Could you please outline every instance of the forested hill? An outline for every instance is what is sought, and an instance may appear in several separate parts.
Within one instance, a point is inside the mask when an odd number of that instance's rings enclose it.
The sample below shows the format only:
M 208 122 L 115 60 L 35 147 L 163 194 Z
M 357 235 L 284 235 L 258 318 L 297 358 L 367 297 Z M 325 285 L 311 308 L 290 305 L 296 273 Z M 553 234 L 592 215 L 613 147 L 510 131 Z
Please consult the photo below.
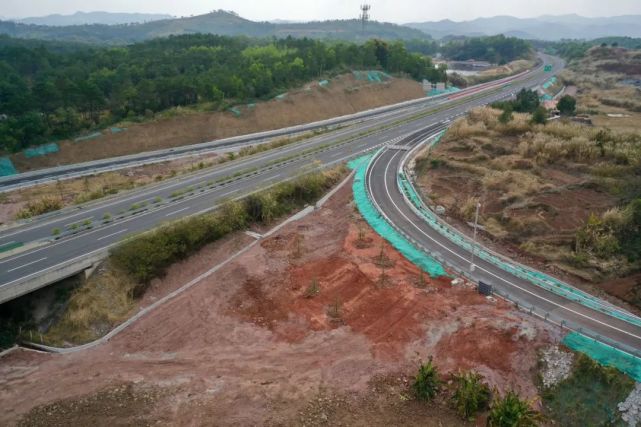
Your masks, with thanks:
M 139 120 L 171 107 L 208 103 L 208 109 L 225 109 L 231 105 L 257 99 L 266 99 L 310 80 L 352 69 L 381 69 L 391 73 L 405 73 L 418 80 L 425 78 L 435 81 L 445 81 L 445 70 L 435 69 L 429 57 L 408 52 L 402 42 L 387 43 L 376 39 L 360 44 L 292 38 L 270 40 L 198 34 L 166 37 L 122 47 L 104 47 L 13 39 L 0 35 L 0 150 L 15 151 L 54 139 L 65 138 L 90 129 L 105 127 L 124 119 Z
M 532 54 L 530 43 L 521 39 L 500 35 L 496 36 L 475 38 L 468 38 L 461 40 L 454 40 L 442 46 L 440 50 L 445 57 L 455 60 L 465 60 L 472 59 L 488 61 L 492 63 L 503 64 L 518 59 L 523 59 L 528 57 Z
M 416 29 L 388 23 L 369 22 L 364 32 L 359 20 L 342 20 L 302 23 L 281 23 L 257 22 L 245 19 L 233 13 L 222 11 L 218 11 L 207 14 L 184 18 L 168 19 L 138 24 L 116 25 L 88 25 L 56 26 L 28 25 L 5 21 L 0 21 L 0 34 L 6 34 L 13 37 L 115 45 L 120 44 L 128 44 L 171 35 L 193 34 L 198 33 L 232 36 L 267 37 L 285 37 L 289 36 L 354 41 L 365 41 L 372 38 L 392 40 L 399 39 L 429 39 L 428 35 Z

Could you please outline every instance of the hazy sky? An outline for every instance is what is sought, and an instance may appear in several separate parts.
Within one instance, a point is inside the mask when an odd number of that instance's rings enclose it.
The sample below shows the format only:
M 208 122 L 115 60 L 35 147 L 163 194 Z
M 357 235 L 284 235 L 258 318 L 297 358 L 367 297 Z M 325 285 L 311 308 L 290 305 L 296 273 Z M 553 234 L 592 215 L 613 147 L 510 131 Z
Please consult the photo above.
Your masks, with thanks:
M 56 13 L 69 14 L 79 11 L 139 12 L 165 13 L 178 16 L 185 16 L 205 13 L 215 9 L 234 10 L 242 16 L 254 20 L 288 19 L 293 20 L 317 20 L 358 17 L 359 5 L 365 0 L 0 0 L 0 16 L 13 18 L 31 16 L 39 16 Z M 575 13 L 585 16 L 611 16 L 627 14 L 641 14 L 641 0 L 437 0 L 370 0 L 372 19 L 399 23 L 445 19 L 466 20 L 482 16 L 507 15 L 522 17 L 531 17 L 546 14 L 562 14 Z

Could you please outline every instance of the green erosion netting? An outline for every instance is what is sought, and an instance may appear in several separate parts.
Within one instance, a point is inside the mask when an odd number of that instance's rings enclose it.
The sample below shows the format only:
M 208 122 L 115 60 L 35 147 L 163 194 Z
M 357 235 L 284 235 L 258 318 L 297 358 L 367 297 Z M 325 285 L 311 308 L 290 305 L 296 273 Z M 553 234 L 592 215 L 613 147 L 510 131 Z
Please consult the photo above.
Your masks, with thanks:
M 381 217 L 370 201 L 365 186 L 365 176 L 369 159 L 372 155 L 368 155 L 349 162 L 348 167 L 352 168 L 356 168 L 357 171 L 354 179 L 353 190 L 354 199 L 361 214 L 372 228 L 410 261 L 422 269 L 432 277 L 437 277 L 447 275 L 442 266 L 435 260 L 415 247 L 395 230 L 391 225 Z
M 600 300 L 596 297 L 574 288 L 544 273 L 507 262 L 495 255 L 486 251 L 481 247 L 477 246 L 474 250 L 478 253 L 479 257 L 518 277 L 526 280 L 549 291 L 593 309 L 636 325 L 641 326 L 641 319 L 614 306 Z M 399 184 L 407 196 L 431 227 L 465 250 L 472 251 L 472 243 L 460 233 L 441 223 L 433 212 L 425 206 L 413 186 L 401 171 L 398 177 Z M 431 144 L 436 145 L 440 139 L 441 134 Z
M 57 143 L 50 143 L 23 150 L 24 157 L 30 158 L 47 155 L 49 154 L 58 152 L 59 148 Z
M 8 176 L 17 174 L 18 172 L 12 162 L 8 157 L 0 157 L 0 176 Z
M 83 136 L 79 137 L 74 139 L 74 142 L 82 142 L 92 140 L 99 138 L 103 134 L 100 132 L 96 132 Z M 116 129 L 118 128 L 114 128 L 112 129 Z
M 374 154 L 367 154 L 365 155 L 351 160 L 347 163 L 347 167 L 351 170 L 353 170 L 357 168 L 361 163 L 365 162 L 365 163 L 369 161 L 373 155 Z
M 443 90 L 432 89 L 432 90 L 427 93 L 427 96 L 434 96 L 444 94 L 456 93 L 457 92 L 461 90 L 459 88 L 455 86 L 450 86 L 452 87 L 448 87 Z
M 319 86 L 324 87 L 328 86 L 329 85 L 329 81 L 327 80 L 323 80 L 319 81 Z
M 0 253 L 6 252 L 17 248 L 23 246 L 23 243 L 21 242 L 11 242 L 0 246 Z
M 112 134 L 120 133 L 127 130 L 127 128 L 112 127 L 111 126 L 110 131 Z
M 233 112 L 231 113 L 235 115 L 233 116 L 239 117 L 241 116 L 241 112 L 240 109 L 236 108 L 237 107 L 233 107 L 228 109 L 230 110 L 228 111 Z
M 285 93 L 278 95 L 273 99 L 279 100 L 283 100 L 287 98 L 288 94 L 289 93 Z
M 641 359 L 610 346 L 585 336 L 576 332 L 569 332 L 562 341 L 564 345 L 573 350 L 581 352 L 605 366 L 612 366 L 627 374 L 636 381 L 641 382 Z
M 391 79 L 391 76 L 384 72 L 375 70 L 369 71 L 353 71 L 353 75 L 357 80 L 368 81 L 372 82 L 381 83 Z
M 555 84 L 557 80 L 556 77 L 552 77 L 542 85 L 543 88 L 547 90 L 550 87 Z

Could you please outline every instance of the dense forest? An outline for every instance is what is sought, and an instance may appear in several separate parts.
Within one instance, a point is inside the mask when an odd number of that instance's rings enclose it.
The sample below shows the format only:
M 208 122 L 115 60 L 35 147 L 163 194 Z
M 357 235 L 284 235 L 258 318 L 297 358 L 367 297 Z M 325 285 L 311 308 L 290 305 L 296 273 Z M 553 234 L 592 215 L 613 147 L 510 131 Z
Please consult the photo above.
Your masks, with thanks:
M 482 60 L 501 65 L 517 59 L 523 59 L 529 57 L 532 53 L 530 43 L 524 40 L 512 37 L 506 37 L 503 35 L 487 37 L 468 38 L 461 40 L 454 40 L 442 46 L 440 49 L 443 55 L 448 58 L 454 60 L 465 60 L 469 59 Z
M 155 113 L 169 108 L 206 102 L 219 109 L 237 102 L 268 98 L 311 79 L 352 69 L 381 69 L 391 73 L 404 73 L 416 79 L 446 80 L 445 72 L 434 67 L 429 57 L 409 52 L 403 43 L 371 40 L 363 44 L 288 38 L 276 40 L 267 40 L 209 35 L 184 35 L 158 39 L 123 47 L 94 47 L 13 39 L 0 35 L 0 149 L 13 152 L 57 138 L 65 138 L 91 128 L 103 127 L 123 119 L 150 117 Z

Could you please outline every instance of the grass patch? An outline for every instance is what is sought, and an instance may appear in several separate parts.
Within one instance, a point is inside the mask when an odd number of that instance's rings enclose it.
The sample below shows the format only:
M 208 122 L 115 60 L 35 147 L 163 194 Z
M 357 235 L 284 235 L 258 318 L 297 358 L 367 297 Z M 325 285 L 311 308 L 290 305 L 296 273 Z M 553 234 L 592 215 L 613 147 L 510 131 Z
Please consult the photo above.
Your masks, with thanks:
M 634 386 L 634 381 L 614 368 L 610 367 L 603 367 L 582 353 L 578 353 L 570 376 L 552 388 L 544 390 L 542 394 L 543 402 L 548 415 L 557 421 L 559 425 L 571 427 L 582 427 L 588 425 L 600 426 L 605 425 L 620 425 L 621 421 L 617 405 L 620 402 L 624 401 Z
M 16 219 L 26 219 L 61 209 L 64 203 L 59 199 L 50 197 L 45 197 L 34 201 L 28 202 L 26 206 L 17 213 Z

